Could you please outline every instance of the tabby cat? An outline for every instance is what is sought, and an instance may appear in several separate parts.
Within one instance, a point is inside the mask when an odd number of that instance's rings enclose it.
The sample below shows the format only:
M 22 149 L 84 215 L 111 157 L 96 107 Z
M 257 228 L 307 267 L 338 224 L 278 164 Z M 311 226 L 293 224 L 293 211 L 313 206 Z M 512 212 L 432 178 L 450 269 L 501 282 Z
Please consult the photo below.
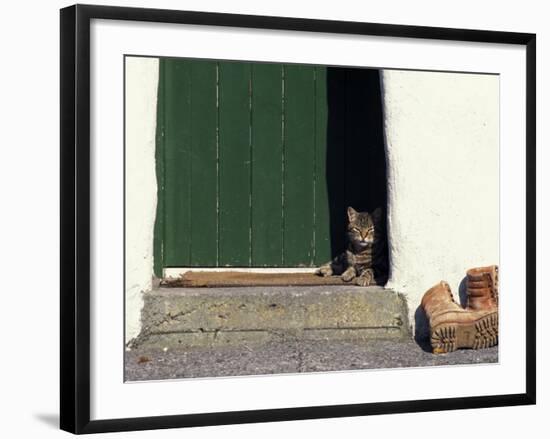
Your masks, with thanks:
M 347 234 L 348 242 L 347 250 L 319 268 L 316 274 L 324 276 L 340 275 L 345 282 L 353 281 L 358 285 L 362 286 L 380 284 L 386 284 L 388 271 L 386 251 L 386 239 L 384 231 L 384 214 L 381 208 L 375 209 L 372 213 L 366 212 L 358 212 L 349 206 L 347 210 L 348 218 Z

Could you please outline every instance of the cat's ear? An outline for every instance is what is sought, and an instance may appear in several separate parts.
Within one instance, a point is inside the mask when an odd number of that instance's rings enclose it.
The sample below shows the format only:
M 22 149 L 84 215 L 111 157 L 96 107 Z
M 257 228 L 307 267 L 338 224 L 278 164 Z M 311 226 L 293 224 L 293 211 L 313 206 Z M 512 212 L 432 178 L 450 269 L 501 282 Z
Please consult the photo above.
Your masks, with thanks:
M 372 216 L 373 220 L 375 223 L 379 223 L 382 221 L 384 213 L 383 208 L 379 207 L 372 212 Z
M 355 222 L 357 218 L 358 214 L 350 205 L 347 210 L 348 218 L 350 222 Z

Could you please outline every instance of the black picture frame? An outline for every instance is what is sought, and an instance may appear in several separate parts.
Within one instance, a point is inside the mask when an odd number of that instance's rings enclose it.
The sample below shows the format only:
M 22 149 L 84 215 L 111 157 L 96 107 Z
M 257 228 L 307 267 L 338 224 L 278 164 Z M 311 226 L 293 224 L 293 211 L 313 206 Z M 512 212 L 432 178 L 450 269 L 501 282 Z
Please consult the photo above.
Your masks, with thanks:
M 357 416 L 394 413 L 417 412 L 535 404 L 536 398 L 536 228 L 535 156 L 536 124 L 536 34 L 351 22 L 184 11 L 102 6 L 76 5 L 60 10 L 60 58 L 61 109 L 60 113 L 61 147 L 60 157 L 61 173 L 61 222 L 60 355 L 60 425 L 62 429 L 76 434 L 167 428 Z M 90 23 L 91 19 L 122 20 L 316 32 L 414 38 L 522 45 L 526 47 L 526 188 L 526 323 L 526 393 L 504 395 L 307 407 L 215 413 L 187 414 L 120 419 L 90 420 L 90 133 Z

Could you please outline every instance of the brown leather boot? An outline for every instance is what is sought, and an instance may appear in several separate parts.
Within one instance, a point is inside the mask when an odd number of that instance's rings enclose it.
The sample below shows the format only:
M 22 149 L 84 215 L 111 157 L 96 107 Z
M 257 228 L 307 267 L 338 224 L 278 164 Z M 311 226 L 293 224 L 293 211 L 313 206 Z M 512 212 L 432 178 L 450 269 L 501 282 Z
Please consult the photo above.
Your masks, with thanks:
M 475 310 L 498 310 L 498 266 L 492 265 L 493 266 L 473 268 L 467 271 L 467 304 L 466 309 Z
M 494 310 L 465 310 L 455 302 L 450 288 L 447 282 L 441 281 L 426 292 L 422 298 L 421 305 L 424 309 L 429 320 L 430 326 L 431 344 L 434 353 L 446 353 L 462 348 L 470 348 L 477 349 L 490 347 L 498 344 L 498 312 Z

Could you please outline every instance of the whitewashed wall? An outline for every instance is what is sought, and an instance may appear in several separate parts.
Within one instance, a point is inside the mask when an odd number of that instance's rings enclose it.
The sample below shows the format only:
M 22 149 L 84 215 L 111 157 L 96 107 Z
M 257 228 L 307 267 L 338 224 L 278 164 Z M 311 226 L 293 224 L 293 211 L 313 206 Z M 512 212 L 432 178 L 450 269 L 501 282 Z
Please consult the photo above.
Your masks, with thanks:
M 389 286 L 406 294 L 413 323 L 423 292 L 440 280 L 446 280 L 457 295 L 467 268 L 498 263 L 499 243 L 499 76 L 405 71 L 384 71 L 382 75 L 388 171 L 388 184 L 391 276 Z
M 411 323 L 417 322 L 420 333 L 425 331 L 421 314 L 417 309 L 424 291 L 441 279 L 447 280 L 457 294 L 467 268 L 498 263 L 499 242 L 498 237 L 499 220 L 498 105 L 499 84 L 497 76 L 405 71 L 383 71 L 382 78 L 388 170 L 389 221 L 391 276 L 388 286 L 404 293 L 408 299 Z M 158 60 L 143 58 L 127 58 L 126 73 L 127 100 L 126 113 L 126 188 L 133 188 L 126 195 L 126 342 L 139 334 L 143 292 L 152 288 L 153 246 L 153 232 L 156 207 L 156 184 L 154 155 L 156 120 L 156 96 L 158 81 Z
M 126 196 L 125 200 L 126 226 L 125 233 L 126 281 L 125 302 L 126 306 L 125 331 L 126 343 L 137 336 L 141 328 L 140 315 L 143 304 L 142 293 L 152 288 L 154 223 L 157 199 L 157 186 L 155 168 L 155 144 L 158 76 L 158 59 L 129 57 L 126 60 L 126 91 L 126 124 L 125 128 L 126 144 L 125 164 L 126 168 Z

